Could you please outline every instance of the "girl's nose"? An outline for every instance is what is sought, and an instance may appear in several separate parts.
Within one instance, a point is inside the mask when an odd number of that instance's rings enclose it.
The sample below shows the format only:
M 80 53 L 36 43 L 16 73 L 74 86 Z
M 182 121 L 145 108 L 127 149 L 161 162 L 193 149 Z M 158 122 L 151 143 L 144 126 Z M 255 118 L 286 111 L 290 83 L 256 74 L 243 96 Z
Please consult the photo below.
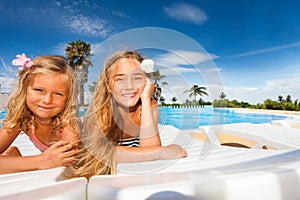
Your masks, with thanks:
M 134 84 L 132 79 L 130 78 L 127 79 L 126 89 L 129 90 L 134 89 Z
M 43 100 L 43 102 L 48 104 L 52 103 L 52 95 L 50 94 L 45 94 Z

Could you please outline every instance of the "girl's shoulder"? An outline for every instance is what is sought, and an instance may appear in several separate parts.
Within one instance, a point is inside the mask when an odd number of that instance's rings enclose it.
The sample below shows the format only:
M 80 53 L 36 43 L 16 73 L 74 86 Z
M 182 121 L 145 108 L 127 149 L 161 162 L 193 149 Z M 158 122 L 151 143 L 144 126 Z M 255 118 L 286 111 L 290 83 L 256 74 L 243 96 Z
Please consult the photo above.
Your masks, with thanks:
M 3 123 L 1 129 L 3 129 L 7 131 L 8 132 L 15 132 L 13 133 L 18 132 L 19 132 L 23 131 L 21 127 L 17 126 L 12 127 L 11 128 L 9 124 Z
M 0 128 L 0 133 L 3 135 L 5 133 L 12 136 L 16 135 L 15 136 L 21 133 L 22 132 L 26 133 L 21 129 L 19 128 L 9 128 L 4 125 L 3 124 L 1 130 Z

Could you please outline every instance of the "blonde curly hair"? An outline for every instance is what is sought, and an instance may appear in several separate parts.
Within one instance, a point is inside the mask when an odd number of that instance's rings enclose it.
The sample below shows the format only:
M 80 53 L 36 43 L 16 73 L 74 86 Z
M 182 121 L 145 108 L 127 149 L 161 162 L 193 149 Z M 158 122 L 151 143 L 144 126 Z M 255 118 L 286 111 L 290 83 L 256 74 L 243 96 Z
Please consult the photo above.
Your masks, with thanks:
M 64 78 L 68 83 L 68 95 L 66 100 L 64 109 L 56 116 L 52 118 L 52 123 L 54 126 L 53 131 L 57 130 L 61 127 L 71 124 L 75 130 L 74 119 L 74 111 L 72 108 L 75 102 L 75 96 L 74 91 L 75 79 L 73 69 L 69 65 L 67 61 L 64 57 L 60 56 L 38 56 L 32 60 L 34 64 L 29 68 L 26 67 L 19 71 L 18 77 L 19 77 L 18 83 L 16 89 L 9 97 L 7 108 L 7 113 L 6 117 L 3 121 L 3 126 L 9 130 L 19 130 L 28 131 L 28 122 L 36 123 L 32 119 L 32 112 L 26 104 L 26 100 L 27 90 L 29 83 L 31 79 L 34 74 L 62 74 Z

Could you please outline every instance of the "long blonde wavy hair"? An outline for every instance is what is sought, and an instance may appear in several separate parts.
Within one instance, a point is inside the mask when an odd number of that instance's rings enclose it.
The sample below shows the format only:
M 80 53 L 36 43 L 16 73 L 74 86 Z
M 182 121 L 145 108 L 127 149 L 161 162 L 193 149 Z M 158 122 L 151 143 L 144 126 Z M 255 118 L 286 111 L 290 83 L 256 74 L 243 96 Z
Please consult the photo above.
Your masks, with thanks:
M 108 88 L 109 77 L 111 73 L 111 66 L 123 58 L 129 58 L 134 59 L 140 62 L 144 59 L 140 54 L 134 51 L 123 50 L 115 53 L 106 59 L 98 80 L 95 90 L 93 100 L 88 109 L 85 115 L 83 123 L 83 128 L 81 138 L 82 143 L 84 146 L 78 155 L 78 159 L 73 169 L 73 174 L 75 177 L 82 176 L 89 178 L 94 175 L 111 174 L 116 173 L 115 150 L 115 146 L 117 145 L 117 141 L 122 137 L 122 121 L 115 107 L 115 102 Z
M 28 131 L 28 123 L 30 121 L 36 125 L 32 118 L 33 113 L 26 104 L 26 100 L 27 90 L 29 83 L 31 79 L 34 74 L 62 74 L 66 80 L 68 84 L 68 95 L 66 100 L 64 109 L 57 115 L 53 117 L 52 121 L 53 127 L 53 132 L 57 132 L 59 128 L 67 125 L 71 125 L 75 130 L 74 117 L 74 111 L 72 108 L 75 102 L 75 96 L 74 91 L 75 79 L 73 69 L 69 65 L 67 61 L 64 57 L 60 56 L 38 56 L 32 60 L 34 64 L 29 68 L 26 67 L 19 71 L 18 75 L 19 79 L 16 89 L 9 97 L 7 108 L 7 113 L 6 117 L 3 121 L 3 126 L 9 130 L 22 130 L 26 132 Z

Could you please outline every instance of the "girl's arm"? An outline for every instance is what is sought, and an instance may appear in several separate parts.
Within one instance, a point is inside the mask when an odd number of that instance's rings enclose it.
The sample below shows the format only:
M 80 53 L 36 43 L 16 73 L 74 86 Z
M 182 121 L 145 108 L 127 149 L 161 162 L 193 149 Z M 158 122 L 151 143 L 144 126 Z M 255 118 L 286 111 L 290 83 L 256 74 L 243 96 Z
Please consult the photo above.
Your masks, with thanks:
M 165 146 L 161 146 L 135 147 L 117 146 L 116 149 L 116 159 L 117 163 L 139 162 L 155 160 L 160 159 L 168 160 L 171 159 L 175 159 L 180 158 L 188 156 L 187 155 L 186 151 L 180 146 L 175 144 L 170 144 L 172 145 Z
M 10 156 L 0 155 L 0 174 L 10 173 L 26 171 L 35 170 L 39 169 L 38 158 L 38 156 L 28 156 L 24 157 L 20 156 Z
M 49 147 L 46 151 L 41 154 L 33 156 L 16 156 L 1 154 L 5 152 L 19 134 L 19 131 L 15 130 L 8 130 L 3 127 L 0 131 L 0 174 L 17 172 L 51 168 L 68 165 L 74 160 L 74 156 L 76 151 L 72 150 L 74 145 L 70 144 L 67 142 L 58 142 Z
M 72 163 L 75 157 L 76 151 L 72 149 L 74 145 L 61 141 L 60 141 L 50 146 L 46 151 L 41 154 L 33 156 L 10 156 L 0 155 L 0 174 L 27 171 L 42 169 L 46 169 L 58 167 L 62 166 L 66 166 Z
M 12 144 L 15 139 L 19 134 L 20 131 L 14 130 L 8 131 L 7 129 L 3 128 L 1 128 L 0 131 L 0 154 L 1 154 Z
M 152 146 L 161 146 L 161 143 L 158 131 L 158 110 L 156 102 L 151 97 L 154 89 L 154 85 L 149 78 L 147 78 L 147 82 L 141 95 L 142 106 L 141 113 L 140 137 L 140 145 L 141 147 Z

